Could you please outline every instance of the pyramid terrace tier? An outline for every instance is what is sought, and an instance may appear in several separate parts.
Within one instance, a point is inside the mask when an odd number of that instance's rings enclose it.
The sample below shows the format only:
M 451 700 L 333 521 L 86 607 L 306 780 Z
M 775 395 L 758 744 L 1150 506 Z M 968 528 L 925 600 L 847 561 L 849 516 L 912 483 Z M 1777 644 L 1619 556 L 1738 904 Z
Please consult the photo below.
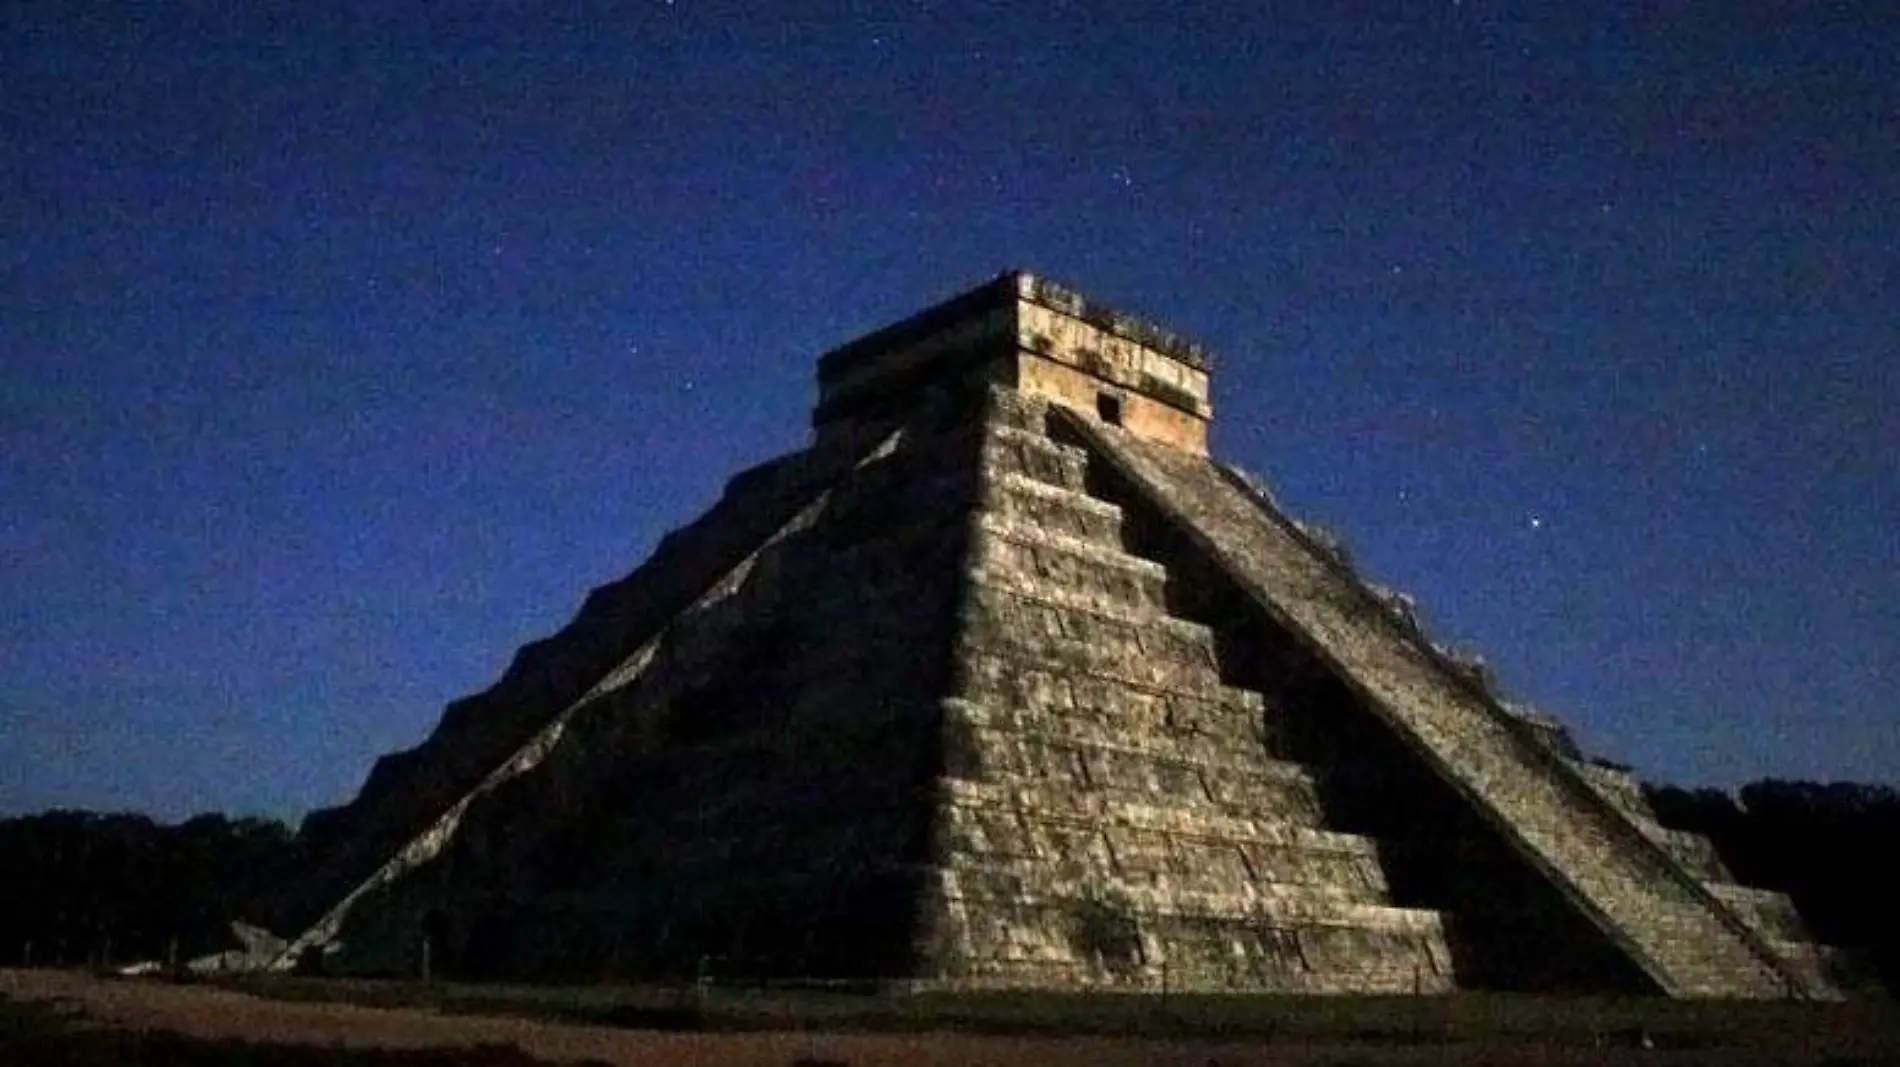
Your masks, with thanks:
M 1353 862 L 1378 859 L 1378 848 L 1369 837 L 1323 829 L 1264 805 L 1257 810 L 1225 811 L 1205 805 L 1182 805 L 1139 793 L 1051 790 L 1029 781 L 975 781 L 950 777 L 938 783 L 945 804 L 957 811 L 986 811 L 1023 825 L 1067 826 L 1080 829 L 1122 827 L 1186 841 L 1228 843 L 1265 850 L 1255 868 L 1287 875 L 1276 880 L 1301 881 L 1301 865 L 1284 866 L 1270 860 L 1267 854 L 1321 853 L 1352 858 Z
M 1204 769 L 1218 776 L 1259 776 L 1263 781 L 1296 776 L 1311 781 L 1315 772 L 1309 766 L 1275 757 L 1266 739 L 1271 736 L 1267 713 L 1258 702 L 1209 703 L 1195 698 L 1135 691 L 1096 681 L 1099 688 L 1077 708 L 1073 679 L 1058 675 L 1043 675 L 1037 686 L 1061 691 L 1031 703 L 987 705 L 954 698 L 943 701 L 946 731 L 974 732 L 988 748 L 993 737 L 1006 744 L 1028 743 L 1107 752 Z M 1237 689 L 1235 696 L 1258 696 Z
M 1089 456 L 1084 449 L 1050 440 L 1041 429 L 998 423 L 983 427 L 982 469 L 994 476 L 1015 475 L 1029 478 L 1057 488 L 1085 492 Z
M 1201 691 L 1172 691 L 1129 677 L 1062 666 L 1037 666 L 1009 656 L 972 650 L 958 658 L 951 689 L 963 695 L 953 699 L 991 723 L 1007 726 L 1035 724 L 1040 729 L 1083 736 L 1109 734 L 1170 737 L 1175 739 L 1204 738 L 1217 745 L 1260 745 L 1275 727 L 1259 693 L 1227 686 Z
M 1442 992 L 1454 987 L 1453 961 L 1439 916 L 1431 912 L 1345 902 L 1260 896 L 1244 900 L 1087 890 L 1077 894 L 1018 892 L 1007 878 L 974 871 L 946 873 L 936 945 L 937 970 L 945 984 L 969 986 L 1150 989 L 1181 988 L 1294 993 L 1383 993 Z
M 1128 797 L 1098 797 L 1092 804 L 1040 799 L 1037 790 L 1023 787 L 971 790 L 966 782 L 944 809 L 939 848 L 945 864 L 954 868 L 972 862 L 1008 865 L 1014 877 L 1188 892 L 1242 897 L 1308 895 L 1320 898 L 1367 903 L 1390 903 L 1378 846 L 1368 838 L 1322 830 L 1297 821 L 1280 821 L 1264 813 L 1243 814 L 1170 806 Z
M 1132 610 L 1117 605 L 1079 606 L 1047 584 L 1059 581 L 1055 575 L 1005 570 L 974 583 L 966 592 L 959 619 L 968 647 L 1009 652 L 1026 660 L 1096 670 L 1118 669 L 1134 678 L 1147 678 L 1156 686 L 1194 692 L 1219 688 L 1221 681 L 1216 636 L 1209 626 L 1148 610 Z M 978 566 L 991 561 L 984 557 L 1000 542 L 979 540 Z M 1037 559 L 1072 558 L 1070 553 L 1053 549 Z
M 1356 916 L 1379 915 L 1392 904 L 1381 888 L 1358 884 L 1351 868 L 1328 870 L 1324 865 L 1338 857 L 1318 852 L 1299 855 L 1297 862 L 1307 865 L 1306 881 L 1265 881 L 1251 874 L 1251 862 L 1245 852 L 1221 842 L 1195 847 L 1170 840 L 1153 844 L 1153 854 L 1141 854 L 1141 843 L 1114 844 L 1120 835 L 1104 834 L 1102 847 L 1116 854 L 1109 863 L 1090 855 L 1050 857 L 971 853 L 960 856 L 949 868 L 964 892 L 996 899 L 1101 897 L 1120 900 L 1136 913 L 1175 912 L 1209 917 L 1242 918 L 1269 914 L 1283 922 L 1349 922 Z M 1124 846 L 1135 851 L 1127 860 L 1118 855 Z M 1209 867 L 1190 866 L 1199 860 Z
M 986 514 L 976 521 L 969 564 L 978 584 L 1002 590 L 1012 590 L 1047 603 L 1139 619 L 1159 618 L 1166 614 L 1167 572 L 1162 566 L 1112 547 L 1059 533 L 1041 532 Z
M 1812 941 L 1811 936 L 1789 897 L 1782 892 L 1727 883 L 1711 883 L 1709 889 L 1728 903 L 1765 937 L 1778 941 Z
M 1835 988 L 1860 994 L 1879 994 L 1883 988 L 1876 966 L 1865 951 L 1801 940 L 1771 940 L 1769 944 L 1785 966 L 1799 974 L 1804 982 L 1819 986 Z
M 1220 887 L 1209 880 L 1137 871 L 1118 876 L 1079 866 L 1070 870 L 1034 861 L 1015 861 L 1002 857 L 967 857 L 944 872 L 945 885 L 966 902 L 980 899 L 997 903 L 1099 900 L 1112 901 L 1136 919 L 1163 916 L 1216 920 L 1282 928 L 1318 925 L 1376 927 L 1400 924 L 1414 931 L 1435 926 L 1440 917 L 1430 910 L 1394 907 L 1378 898 L 1334 883 L 1261 883 L 1239 877 Z
M 1031 532 L 1110 549 L 1120 548 L 1122 541 L 1122 517 L 1120 508 L 1076 489 L 1012 472 L 1004 472 L 985 477 L 980 505 L 985 517 L 1000 531 Z
M 1218 702 L 1227 699 L 1233 687 L 1223 685 L 1212 665 L 1189 660 L 1151 663 L 1101 652 L 1076 639 L 1041 635 L 1013 635 L 991 631 L 983 645 L 975 645 L 957 657 L 952 693 L 956 696 L 988 703 L 1000 703 L 1002 695 L 1017 687 L 1013 676 L 1030 671 L 1055 671 L 1079 682 L 1093 679 L 1136 691 L 1183 696 Z
M 1259 814 L 1315 826 L 1321 823 L 1321 806 L 1310 771 L 1300 765 L 1270 760 L 1257 748 L 1216 755 L 1203 750 L 1201 759 L 1192 758 L 1183 748 L 1139 739 L 1133 744 L 1092 743 L 1036 733 L 975 727 L 966 720 L 949 719 L 946 723 L 946 772 L 967 780 L 1030 784 L 1042 789 L 1080 792 L 1097 791 L 1144 799 L 1150 802 L 1245 816 Z

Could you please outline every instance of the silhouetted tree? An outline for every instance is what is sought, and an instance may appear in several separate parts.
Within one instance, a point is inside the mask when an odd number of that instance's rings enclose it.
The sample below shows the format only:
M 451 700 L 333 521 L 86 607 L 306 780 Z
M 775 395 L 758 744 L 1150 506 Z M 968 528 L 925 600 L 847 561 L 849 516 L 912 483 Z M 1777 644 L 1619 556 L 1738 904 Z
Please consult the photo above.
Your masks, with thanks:
M 286 825 L 271 820 L 202 815 L 175 826 L 159 825 L 146 816 L 61 810 L 0 821 L 0 955 L 0 960 L 41 964 L 103 963 L 166 958 L 174 948 L 184 958 L 227 946 L 229 920 L 246 916 L 261 890 L 289 875 L 293 865 L 292 837 Z
M 1651 804 L 1663 825 L 1709 836 L 1726 866 L 1741 882 L 1788 893 L 1817 940 L 1865 951 L 1885 987 L 1900 992 L 1900 913 L 1892 903 L 1900 897 L 1900 881 L 1888 872 L 1888 858 L 1900 849 L 1900 791 L 1881 785 L 1770 780 L 1751 782 L 1733 796 L 1718 790 L 1649 787 Z

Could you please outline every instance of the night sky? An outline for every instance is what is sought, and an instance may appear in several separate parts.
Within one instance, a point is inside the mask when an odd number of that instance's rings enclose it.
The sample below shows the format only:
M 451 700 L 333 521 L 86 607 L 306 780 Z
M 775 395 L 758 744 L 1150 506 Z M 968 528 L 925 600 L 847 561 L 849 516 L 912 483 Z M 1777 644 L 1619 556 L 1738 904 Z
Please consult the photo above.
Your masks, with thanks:
M 1890 3 L 770 3 L 65 3 L 0 3 L 0 813 L 64 806 L 293 815 L 352 796 L 374 756 L 425 737 L 448 700 L 490 685 L 519 646 L 565 624 L 589 588 L 627 572 L 739 469 L 803 445 L 818 352 L 1015 266 L 1188 333 L 1215 354 L 1215 453 L 1264 475 L 1291 512 L 1335 528 L 1370 577 L 1416 595 L 1432 631 L 1490 659 L 1510 693 L 1562 716 L 1590 749 L 1666 781 L 1731 786 L 1758 776 L 1894 781 L 1900 759 L 1900 17 Z

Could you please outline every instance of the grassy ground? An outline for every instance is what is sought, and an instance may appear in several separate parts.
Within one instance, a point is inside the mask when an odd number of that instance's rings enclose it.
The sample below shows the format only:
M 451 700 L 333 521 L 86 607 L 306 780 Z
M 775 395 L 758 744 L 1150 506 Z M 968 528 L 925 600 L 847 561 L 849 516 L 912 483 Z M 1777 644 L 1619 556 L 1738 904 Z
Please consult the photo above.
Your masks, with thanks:
M 1562 998 L 1491 994 L 1415 997 L 1293 997 L 1187 994 L 926 993 L 904 996 L 856 995 L 799 990 L 626 986 L 550 987 L 253 976 L 228 983 L 232 988 L 276 999 L 331 1001 L 653 1029 L 914 1032 L 944 1030 L 967 1033 L 1332 1040 L 1385 1044 L 1478 1045 L 1532 1041 L 1548 1046 L 1595 1048 L 1649 1044 L 1658 1048 L 1870 1052 L 1900 1051 L 1900 1007 L 1887 1000 L 1839 1003 L 1680 1001 L 1637 997 Z
M 215 1067 L 269 1063 L 305 1067 L 522 1067 L 559 1062 L 641 1067 L 678 1062 L 713 1067 L 1154 1067 L 1431 1067 L 1444 1064 L 1532 1067 L 1840 1067 L 1900 1063 L 1900 1015 L 1890 1003 L 1828 1005 L 1687 1003 L 1637 999 L 1565 1000 L 1520 997 L 1334 998 L 1071 996 L 1017 994 L 878 996 L 720 988 L 490 986 L 260 977 L 218 986 L 90 977 L 82 973 L 0 971 L 0 1065 Z
M 172 1032 L 98 1027 L 56 1004 L 12 1001 L 0 996 L 0 1064 L 42 1067 L 389 1067 L 544 1067 L 545 1063 L 507 1045 L 454 1049 L 395 1050 L 370 1048 L 358 1049 L 192 1037 Z

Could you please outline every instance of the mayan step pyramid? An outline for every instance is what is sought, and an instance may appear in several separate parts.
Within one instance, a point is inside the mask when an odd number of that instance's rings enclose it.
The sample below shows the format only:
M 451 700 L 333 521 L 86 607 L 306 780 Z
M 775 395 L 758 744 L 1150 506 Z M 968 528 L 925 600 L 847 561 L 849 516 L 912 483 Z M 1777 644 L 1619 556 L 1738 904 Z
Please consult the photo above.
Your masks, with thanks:
M 356 800 L 306 821 L 311 872 L 282 902 L 279 928 L 302 931 L 271 964 L 363 973 L 411 971 L 424 943 L 438 973 L 470 978 L 582 980 L 680 976 L 708 968 L 760 977 L 878 979 L 919 987 L 1156 988 L 1371 993 L 1491 988 L 1760 998 L 1836 996 L 1836 952 L 1811 942 L 1785 896 L 1735 885 L 1705 840 L 1660 828 L 1630 776 L 1586 761 L 1560 726 L 1500 700 L 1481 672 L 1430 642 L 1404 599 L 1360 580 L 1324 536 L 1285 516 L 1252 479 L 1207 457 L 1210 363 L 1196 345 L 1027 274 L 1012 273 L 822 356 L 811 446 L 737 475 L 709 513 L 667 537 L 637 571 L 592 593 L 570 626 L 523 651 L 492 690 L 453 704 L 425 743 L 379 761 Z

